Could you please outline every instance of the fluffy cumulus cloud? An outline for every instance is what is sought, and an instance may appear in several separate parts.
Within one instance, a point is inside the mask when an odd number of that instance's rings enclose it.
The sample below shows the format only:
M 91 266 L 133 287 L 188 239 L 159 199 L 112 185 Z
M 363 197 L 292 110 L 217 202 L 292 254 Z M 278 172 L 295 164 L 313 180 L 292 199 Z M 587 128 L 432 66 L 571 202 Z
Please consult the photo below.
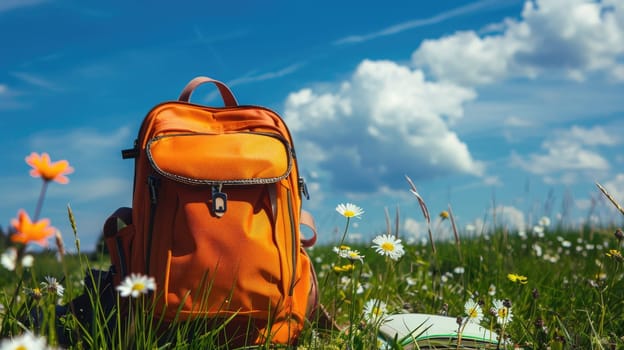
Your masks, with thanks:
M 590 73 L 601 72 L 616 80 L 624 80 L 624 66 L 621 62 L 624 51 L 624 3 L 620 0 L 610 0 L 598 2 L 583 0 L 536 0 L 525 2 L 520 20 L 507 19 L 499 26 L 501 30 L 482 37 L 474 31 L 462 31 L 443 38 L 424 41 L 413 54 L 412 61 L 417 66 L 426 68 L 437 78 L 461 83 L 467 85 L 486 84 L 510 77 L 527 77 L 534 78 L 546 71 L 559 71 L 568 77 L 577 80 L 583 80 Z
M 520 230 L 522 231 L 526 229 L 525 216 L 523 212 L 517 208 L 512 206 L 497 206 L 496 209 L 491 211 L 492 218 L 496 218 L 495 226 L 499 227 L 503 227 L 507 229 L 516 230 Z
M 463 104 L 475 98 L 475 91 L 450 83 L 439 83 L 427 81 L 422 71 L 414 70 L 390 61 L 375 61 L 365 60 L 357 68 L 351 78 L 337 85 L 336 89 L 306 88 L 290 94 L 286 100 L 284 116 L 288 125 L 296 135 L 299 150 L 303 148 L 314 153 L 298 151 L 308 166 L 316 167 L 320 175 L 326 177 L 334 186 L 354 192 L 371 192 L 394 183 L 404 186 L 404 175 L 409 174 L 413 179 L 454 174 L 468 174 L 479 176 L 484 172 L 483 164 L 473 158 L 467 146 L 451 128 L 454 122 L 463 115 Z
M 569 129 L 555 131 L 552 136 L 544 141 L 541 146 L 543 152 L 530 154 L 526 156 L 512 154 L 512 164 L 534 174 L 545 175 L 547 182 L 552 182 L 572 183 L 576 181 L 576 176 L 569 171 L 593 172 L 606 171 L 610 168 L 609 162 L 598 152 L 600 147 L 618 145 L 618 140 L 601 127 L 585 128 L 574 126 Z M 555 179 L 552 175 L 556 175 L 559 181 Z

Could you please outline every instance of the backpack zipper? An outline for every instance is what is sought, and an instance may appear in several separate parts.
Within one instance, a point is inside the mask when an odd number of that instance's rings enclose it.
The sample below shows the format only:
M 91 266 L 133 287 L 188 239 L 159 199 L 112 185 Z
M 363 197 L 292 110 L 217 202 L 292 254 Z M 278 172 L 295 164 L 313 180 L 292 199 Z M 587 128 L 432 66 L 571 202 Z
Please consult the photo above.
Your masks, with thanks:
M 292 270 L 290 278 L 290 284 L 288 294 L 288 296 L 292 296 L 294 292 L 295 282 L 296 269 L 297 265 L 297 258 L 298 252 L 296 251 L 297 247 L 296 230 L 295 224 L 293 218 L 293 207 L 291 197 L 291 190 L 287 188 L 287 196 L 288 200 L 287 202 L 288 208 L 289 220 L 291 232 L 291 246 Z
M 152 242 L 155 218 L 155 214 L 158 202 L 158 188 L 160 184 L 160 179 L 153 175 L 149 175 L 147 178 L 147 184 L 149 189 L 150 203 L 150 211 L 148 227 L 147 238 L 147 245 L 145 267 L 145 273 L 149 274 L 152 244 Z
M 245 133 L 270 137 L 274 138 L 282 142 L 286 150 L 288 157 L 288 162 L 286 171 L 282 175 L 270 178 L 258 178 L 236 179 L 215 181 L 207 179 L 197 179 L 185 177 L 170 173 L 162 170 L 154 160 L 150 148 L 152 143 L 164 138 L 175 137 L 191 137 L 201 135 L 219 135 L 208 133 L 194 133 L 168 134 L 156 136 L 150 139 L 146 146 L 146 153 L 149 164 L 157 173 L 164 177 L 174 180 L 174 181 L 191 185 L 208 185 L 212 186 L 233 185 L 255 185 L 275 183 L 288 177 L 293 170 L 294 162 L 294 150 L 289 144 L 287 139 L 278 134 L 267 132 L 247 132 Z

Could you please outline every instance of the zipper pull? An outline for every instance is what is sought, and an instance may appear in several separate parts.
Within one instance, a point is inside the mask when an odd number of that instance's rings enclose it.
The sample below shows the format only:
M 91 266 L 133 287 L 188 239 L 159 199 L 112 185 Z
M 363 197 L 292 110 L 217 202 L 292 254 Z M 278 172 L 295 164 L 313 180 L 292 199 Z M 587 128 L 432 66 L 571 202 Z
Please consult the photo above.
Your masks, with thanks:
M 213 214 L 217 217 L 222 217 L 225 213 L 227 209 L 227 194 L 222 191 L 222 184 L 217 185 L 212 185 L 212 206 Z
M 304 178 L 300 177 L 299 176 L 298 182 L 301 194 L 304 197 L 308 200 L 310 199 L 310 196 L 308 190 L 307 185 L 305 182 Z
M 150 196 L 150 200 L 153 205 L 157 204 L 158 198 L 158 192 L 157 190 L 160 183 L 159 182 L 159 178 L 153 175 L 149 175 L 147 178 L 147 182 L 149 190 Z

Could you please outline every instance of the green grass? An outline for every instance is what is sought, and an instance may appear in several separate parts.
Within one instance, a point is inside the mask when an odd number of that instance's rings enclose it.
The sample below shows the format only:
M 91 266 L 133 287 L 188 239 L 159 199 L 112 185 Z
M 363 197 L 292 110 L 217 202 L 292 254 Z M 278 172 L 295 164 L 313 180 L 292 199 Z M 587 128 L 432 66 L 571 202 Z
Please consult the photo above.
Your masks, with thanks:
M 530 234 L 524 237 L 501 230 L 471 238 L 463 237 L 460 245 L 453 242 L 436 242 L 436 252 L 427 244 L 405 244 L 405 254 L 397 261 L 381 256 L 367 243 L 350 245 L 364 256 L 362 261 L 355 261 L 353 271 L 335 272 L 333 267 L 351 263 L 348 259 L 338 257 L 332 245 L 317 246 L 309 251 L 319 277 L 321 302 L 341 327 L 342 331 L 328 331 L 315 328 L 312 322 L 302 335 L 298 346 L 303 349 L 330 348 L 352 348 L 369 349 L 377 346 L 376 329 L 380 322 L 368 322 L 362 310 L 366 302 L 374 299 L 385 303 L 389 314 L 407 312 L 464 316 L 464 303 L 472 297 L 483 303 L 484 318 L 481 325 L 506 336 L 513 343 L 528 349 L 624 349 L 623 331 L 624 327 L 624 274 L 620 243 L 613 233 L 616 228 L 604 228 L 597 231 L 578 231 L 548 230 L 543 238 Z M 17 272 L 0 268 L 0 302 L 3 306 L 0 334 L 5 338 L 16 336 L 28 329 L 45 337 L 48 344 L 55 345 L 57 340 L 51 320 L 55 318 L 54 305 L 64 304 L 83 291 L 81 283 L 88 268 L 106 266 L 106 256 L 66 255 L 60 263 L 54 251 L 36 254 L 34 266 Z M 111 335 L 102 322 L 112 319 L 115 324 L 125 324 L 117 313 L 98 315 L 100 324 L 84 330 L 80 346 L 127 348 L 131 339 L 142 348 L 155 348 L 158 344 L 156 334 L 149 332 L 152 312 L 143 302 L 133 327 L 123 326 Z M 204 329 L 204 336 L 188 337 L 196 331 L 189 327 L 180 327 L 174 337 L 177 341 L 176 348 L 219 348 L 216 335 Z M 509 299 L 514 319 L 502 330 L 487 311 L 494 299 Z M 25 293 L 39 287 L 45 276 L 55 276 L 66 288 L 62 300 L 45 293 L 39 300 Z M 39 309 L 44 317 L 38 329 L 29 326 L 27 314 Z M 507 274 L 516 274 L 528 277 L 525 284 L 510 281 Z M 79 327 L 75 320 L 65 319 L 66 327 Z M 495 288 L 495 294 L 488 293 Z

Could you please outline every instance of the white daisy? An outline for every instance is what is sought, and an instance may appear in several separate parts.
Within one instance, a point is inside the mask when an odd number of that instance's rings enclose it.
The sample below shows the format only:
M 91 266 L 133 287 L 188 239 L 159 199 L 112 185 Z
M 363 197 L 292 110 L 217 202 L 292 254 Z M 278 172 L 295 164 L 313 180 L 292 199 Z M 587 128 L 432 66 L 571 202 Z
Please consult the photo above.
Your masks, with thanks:
M 358 261 L 363 262 L 364 255 L 363 257 L 358 250 L 353 250 L 348 246 L 344 245 L 342 246 L 333 248 L 333 251 L 337 253 L 341 258 L 345 258 L 351 261 L 360 260 Z
M 45 282 L 41 282 L 41 289 L 50 293 L 58 295 L 60 297 L 62 297 L 64 292 L 64 288 L 56 279 L 56 278 L 50 276 L 46 276 L 45 278 Z
M 551 223 L 550 217 L 544 216 L 542 217 L 541 217 L 538 223 L 540 226 L 545 227 L 549 227 Z
M 387 305 L 382 301 L 375 299 L 371 299 L 366 302 L 364 306 L 364 316 L 366 320 L 372 323 L 377 322 L 381 320 L 386 317 L 387 311 Z
M 468 322 L 470 322 L 479 325 L 482 320 L 483 316 L 483 312 L 481 306 L 476 302 L 472 299 L 470 299 L 465 303 L 464 307 L 465 313 L 466 313 Z
M 20 350 L 25 349 L 32 350 L 47 349 L 46 338 L 37 336 L 29 332 L 26 332 L 21 335 L 8 339 L 3 339 L 0 343 L 0 350 Z
M 10 247 L 1 255 L 0 262 L 7 270 L 11 271 L 15 270 L 16 266 L 17 254 L 17 249 L 14 247 Z
M 354 204 L 350 203 L 345 203 L 347 204 L 340 204 L 336 207 L 336 211 L 342 215 L 347 218 L 351 218 L 353 217 L 360 218 L 360 217 L 364 212 L 364 210 L 360 207 Z
M 122 297 L 126 297 L 130 296 L 134 298 L 138 297 L 141 294 L 147 294 L 151 290 L 156 290 L 156 284 L 153 277 L 146 276 L 133 273 L 125 278 L 120 285 L 116 287 L 116 288 Z
M 497 299 L 493 301 L 493 312 L 497 318 L 497 322 L 502 325 L 506 325 L 512 320 L 513 316 L 510 303 L 505 301 Z
M 400 239 L 388 234 L 376 236 L 373 242 L 373 247 L 379 255 L 389 256 L 392 260 L 397 260 L 403 256 L 405 252 L 402 244 Z

